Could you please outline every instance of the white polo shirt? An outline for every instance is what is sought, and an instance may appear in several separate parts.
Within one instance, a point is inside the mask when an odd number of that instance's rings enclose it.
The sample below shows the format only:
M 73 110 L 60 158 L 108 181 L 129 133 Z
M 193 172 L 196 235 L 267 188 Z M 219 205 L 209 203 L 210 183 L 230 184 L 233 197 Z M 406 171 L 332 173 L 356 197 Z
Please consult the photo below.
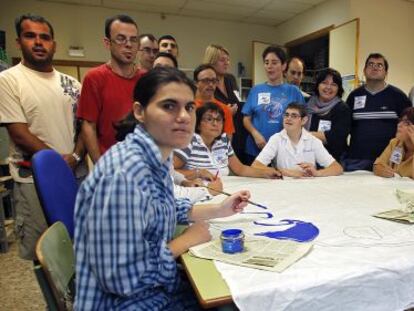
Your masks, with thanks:
M 297 145 L 293 145 L 287 134 L 286 130 L 284 128 L 282 131 L 271 136 L 267 143 L 256 159 L 258 161 L 265 165 L 267 165 L 273 161 L 274 167 L 285 169 L 297 169 L 299 168 L 297 164 L 306 162 L 307 163 L 317 164 L 323 167 L 326 167 L 332 164 L 335 160 L 328 152 L 323 145 L 321 141 L 312 135 L 304 129 L 302 129 L 302 134 Z

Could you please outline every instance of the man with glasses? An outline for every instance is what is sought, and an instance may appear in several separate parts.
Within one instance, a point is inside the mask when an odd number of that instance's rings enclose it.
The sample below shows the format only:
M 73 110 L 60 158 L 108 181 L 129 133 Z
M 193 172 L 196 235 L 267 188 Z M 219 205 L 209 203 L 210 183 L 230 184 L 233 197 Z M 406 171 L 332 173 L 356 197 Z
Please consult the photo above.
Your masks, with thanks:
M 214 95 L 218 82 L 219 82 L 214 67 L 208 64 L 203 64 L 194 69 L 194 80 L 197 88 L 195 104 L 199 107 L 208 102 L 212 102 L 219 106 L 223 110 L 224 114 L 224 126 L 223 131 L 226 133 L 230 140 L 235 130 L 233 120 L 232 112 L 230 106 L 227 105 L 217 100 Z
M 295 85 L 300 89 L 301 89 L 301 83 L 304 77 L 305 64 L 304 64 L 303 60 L 298 57 L 293 57 L 289 59 L 287 63 L 287 67 L 285 75 L 287 83 Z M 304 98 L 308 98 L 311 96 L 305 92 L 301 90 L 301 92 Z
M 82 119 L 82 133 L 87 149 L 92 161 L 95 163 L 103 153 L 116 143 L 115 132 L 113 125 L 124 117 L 132 108 L 134 86 L 143 73 L 135 64 L 135 59 L 139 47 L 138 28 L 134 20 L 130 17 L 126 15 L 117 15 L 107 19 L 105 23 L 105 32 L 104 43 L 105 47 L 110 53 L 110 59 L 107 63 L 90 70 L 86 75 L 84 79 L 83 84 L 78 112 L 78 117 Z
M 297 103 L 289 103 L 283 116 L 283 130 L 271 136 L 269 140 L 254 161 L 252 166 L 258 168 L 266 168 L 270 163 L 284 175 L 297 178 L 308 177 L 319 177 L 340 175 L 342 172 L 342 167 L 328 152 L 320 140 L 315 137 L 303 128 L 308 120 L 306 108 L 303 104 Z M 317 165 L 322 168 L 317 170 Z
M 371 53 L 366 60 L 364 70 L 364 74 L 366 78 L 366 84 L 352 91 L 348 97 L 347 102 L 352 112 L 351 138 L 348 153 L 342 163 L 346 171 L 363 170 L 372 170 L 373 164 L 375 160 L 381 153 L 387 145 L 391 138 L 395 136 L 399 117 L 404 109 L 410 106 L 410 102 L 406 95 L 399 89 L 385 82 L 388 71 L 388 63 L 384 56 L 378 53 Z
M 158 43 L 155 37 L 151 34 L 143 34 L 139 36 L 139 46 L 138 55 L 139 65 L 142 70 L 150 71 L 153 67 L 154 61 L 156 56 L 159 51 L 158 47 Z
M 162 35 L 158 40 L 159 50 L 160 52 L 164 52 L 172 54 L 175 58 L 178 58 L 178 45 L 175 38 L 173 36 L 169 35 Z

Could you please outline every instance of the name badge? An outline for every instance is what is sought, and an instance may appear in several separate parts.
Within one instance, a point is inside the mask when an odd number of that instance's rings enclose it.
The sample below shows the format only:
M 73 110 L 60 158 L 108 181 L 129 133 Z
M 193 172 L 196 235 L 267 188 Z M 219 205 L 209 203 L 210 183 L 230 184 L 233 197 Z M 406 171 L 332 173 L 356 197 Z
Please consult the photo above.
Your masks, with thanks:
M 390 162 L 399 165 L 402 161 L 403 151 L 401 147 L 395 147 L 390 157 Z
M 331 129 L 331 121 L 329 120 L 319 120 L 318 131 L 323 132 L 332 130 Z
M 354 110 L 359 109 L 363 109 L 365 106 L 366 100 L 366 96 L 356 96 L 354 100 Z
M 272 93 L 258 93 L 258 105 L 266 105 L 270 104 L 271 94 Z

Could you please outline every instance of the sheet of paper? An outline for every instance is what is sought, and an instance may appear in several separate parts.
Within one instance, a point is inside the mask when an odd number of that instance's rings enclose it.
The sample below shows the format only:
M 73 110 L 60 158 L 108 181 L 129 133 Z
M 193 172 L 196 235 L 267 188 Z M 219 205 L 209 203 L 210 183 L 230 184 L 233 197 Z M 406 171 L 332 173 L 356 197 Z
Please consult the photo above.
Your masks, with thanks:
M 197 257 L 216 260 L 236 265 L 275 272 L 281 272 L 290 266 L 308 253 L 311 250 L 313 243 L 300 243 L 292 241 L 285 241 L 263 238 L 250 238 L 246 237 L 244 251 L 240 253 L 232 254 L 223 253 L 221 246 L 221 241 L 218 239 L 190 248 L 190 254 Z

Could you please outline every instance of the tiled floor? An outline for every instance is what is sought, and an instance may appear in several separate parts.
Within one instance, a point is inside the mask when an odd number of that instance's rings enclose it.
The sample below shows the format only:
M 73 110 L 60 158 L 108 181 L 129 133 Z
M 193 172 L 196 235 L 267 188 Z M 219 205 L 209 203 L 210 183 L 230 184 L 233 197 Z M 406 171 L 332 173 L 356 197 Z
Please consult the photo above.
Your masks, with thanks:
M 17 243 L 11 243 L 9 251 L 6 254 L 0 253 L 0 311 L 29 311 L 46 310 L 46 306 L 41 292 L 35 277 L 33 270 L 33 265 L 31 261 L 23 260 L 18 257 L 17 252 Z

